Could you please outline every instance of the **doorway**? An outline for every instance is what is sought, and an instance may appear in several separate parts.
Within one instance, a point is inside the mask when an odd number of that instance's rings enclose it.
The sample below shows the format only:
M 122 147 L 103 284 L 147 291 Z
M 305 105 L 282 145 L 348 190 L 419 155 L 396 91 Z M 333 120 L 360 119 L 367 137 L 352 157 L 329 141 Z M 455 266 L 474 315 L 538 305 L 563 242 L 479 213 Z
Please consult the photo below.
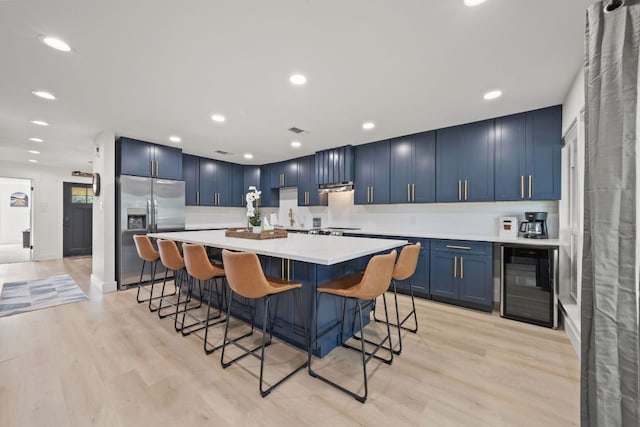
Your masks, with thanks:
M 31 180 L 27 179 L 7 178 L 0 177 L 0 264 L 20 262 L 26 262 L 31 260 L 31 209 L 33 202 Z
M 72 183 L 63 182 L 63 257 L 74 256 L 91 255 L 92 251 L 92 223 L 93 193 L 91 184 Z

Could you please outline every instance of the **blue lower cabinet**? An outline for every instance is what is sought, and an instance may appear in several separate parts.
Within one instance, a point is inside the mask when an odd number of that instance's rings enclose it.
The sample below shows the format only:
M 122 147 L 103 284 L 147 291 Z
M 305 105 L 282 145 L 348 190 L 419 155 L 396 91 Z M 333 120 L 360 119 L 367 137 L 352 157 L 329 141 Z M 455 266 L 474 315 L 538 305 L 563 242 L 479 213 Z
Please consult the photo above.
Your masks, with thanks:
M 433 299 L 488 311 L 492 311 L 493 279 L 493 244 L 488 242 L 455 241 L 451 240 L 433 240 L 430 255 L 431 264 L 430 287 L 431 295 Z

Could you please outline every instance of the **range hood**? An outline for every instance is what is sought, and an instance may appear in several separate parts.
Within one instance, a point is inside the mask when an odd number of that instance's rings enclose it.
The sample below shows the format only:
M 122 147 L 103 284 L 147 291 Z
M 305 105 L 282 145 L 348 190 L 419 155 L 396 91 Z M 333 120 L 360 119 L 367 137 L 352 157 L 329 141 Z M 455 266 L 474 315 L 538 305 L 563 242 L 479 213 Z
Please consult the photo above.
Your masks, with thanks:
M 353 190 L 353 181 L 342 181 L 342 182 L 323 184 L 319 184 L 319 192 L 323 193 L 332 192 L 337 192 L 348 191 Z

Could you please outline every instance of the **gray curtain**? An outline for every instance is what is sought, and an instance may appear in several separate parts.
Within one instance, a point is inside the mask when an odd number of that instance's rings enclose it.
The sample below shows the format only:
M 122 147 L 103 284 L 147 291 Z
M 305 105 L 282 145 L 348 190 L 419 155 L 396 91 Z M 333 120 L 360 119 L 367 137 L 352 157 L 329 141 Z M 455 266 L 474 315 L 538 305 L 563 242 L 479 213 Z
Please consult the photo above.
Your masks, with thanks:
M 640 386 L 638 294 L 637 166 L 638 143 L 640 118 L 638 107 L 640 35 L 640 0 L 625 0 L 620 7 L 609 12 L 604 10 L 612 1 L 596 1 L 587 10 L 585 66 L 585 96 L 586 144 L 583 276 L 581 318 L 581 421 L 583 426 L 640 426 L 640 402 L 638 394 Z

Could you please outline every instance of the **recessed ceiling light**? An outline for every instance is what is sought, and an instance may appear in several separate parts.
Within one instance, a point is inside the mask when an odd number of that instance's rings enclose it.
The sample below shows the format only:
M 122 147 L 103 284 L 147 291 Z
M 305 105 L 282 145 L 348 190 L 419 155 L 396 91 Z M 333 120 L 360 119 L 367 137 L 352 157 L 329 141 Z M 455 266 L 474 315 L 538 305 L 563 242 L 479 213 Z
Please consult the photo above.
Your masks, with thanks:
M 28 150 L 29 153 L 36 154 L 40 154 L 40 152 L 36 150 Z
M 47 100 L 55 100 L 56 98 L 52 93 L 45 91 L 40 90 L 31 91 L 34 95 Z
M 249 153 L 245 153 L 247 154 L 244 154 L 244 158 L 247 159 L 252 159 L 253 157 L 253 155 Z
M 298 141 L 292 141 L 291 144 L 291 146 L 295 148 L 299 148 L 301 145 L 302 144 Z
M 375 127 L 375 123 L 371 122 L 366 122 L 362 124 L 362 128 L 365 130 L 370 130 L 374 128 Z
M 170 141 L 175 143 L 179 143 L 181 142 L 181 138 L 178 136 L 170 136 L 169 139 Z
M 302 85 L 306 84 L 307 79 L 306 78 L 304 75 L 300 74 L 292 74 L 289 79 L 292 84 L 297 85 Z
M 50 47 L 60 51 L 67 52 L 71 52 L 71 47 L 64 41 L 58 38 L 54 37 L 44 36 L 39 36 L 40 40 L 45 44 Z
M 219 123 L 225 122 L 226 118 L 223 115 L 219 114 L 213 114 L 211 117 L 212 120 Z
M 486 100 L 492 100 L 497 98 L 501 96 L 502 95 L 502 91 L 498 90 L 493 90 L 484 94 L 483 98 Z
M 464 4 L 469 7 L 472 7 L 477 6 L 485 2 L 487 0 L 464 0 Z
M 32 120 L 31 123 L 36 125 L 43 126 L 47 126 L 50 125 L 46 122 L 39 120 Z
M 37 163 L 38 161 L 34 159 L 29 159 L 28 161 L 32 163 Z
M 29 140 L 33 142 L 37 142 L 39 143 L 44 142 L 44 140 L 39 138 L 29 138 Z

